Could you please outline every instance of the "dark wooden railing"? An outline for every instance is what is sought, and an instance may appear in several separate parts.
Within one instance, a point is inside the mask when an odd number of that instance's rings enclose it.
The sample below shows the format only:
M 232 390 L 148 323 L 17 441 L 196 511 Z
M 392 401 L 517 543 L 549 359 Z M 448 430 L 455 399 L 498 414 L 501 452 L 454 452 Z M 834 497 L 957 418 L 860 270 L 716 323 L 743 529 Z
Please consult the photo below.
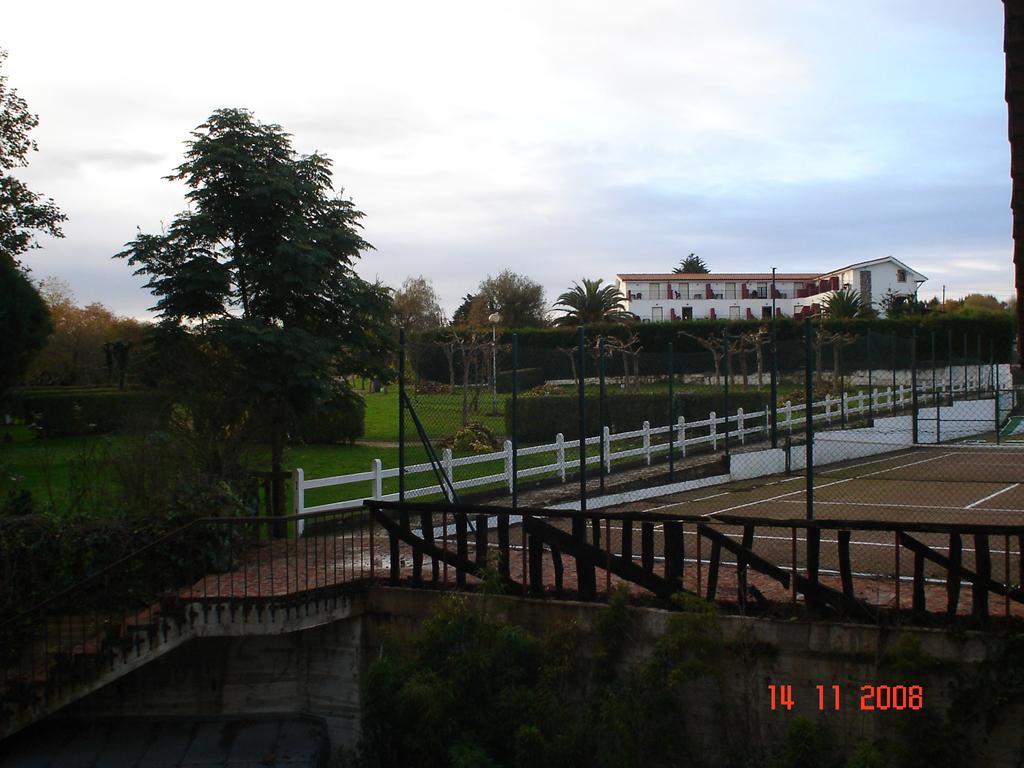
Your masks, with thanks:
M 886 522 L 857 520 L 806 520 L 755 518 L 724 514 L 711 517 L 629 513 L 577 512 L 530 508 L 367 501 L 372 517 L 388 533 L 390 544 L 390 583 L 448 582 L 447 568 L 454 569 L 454 586 L 465 587 L 468 577 L 480 579 L 491 562 L 510 593 L 538 597 L 549 595 L 589 600 L 597 598 L 600 570 L 607 588 L 624 582 L 664 600 L 677 591 L 688 591 L 710 600 L 721 599 L 720 583 L 726 570 L 735 581 L 737 604 L 745 611 L 751 598 L 762 604 L 800 601 L 830 614 L 875 620 L 881 610 L 910 610 L 915 616 L 944 613 L 951 618 L 959 613 L 962 584 L 971 588 L 971 615 L 978 620 L 989 618 L 992 595 L 1004 598 L 1004 615 L 1011 615 L 1011 603 L 1024 605 L 1021 583 L 1024 570 L 1024 526 Z M 1000 541 L 1002 561 L 992 560 L 992 541 Z M 576 586 L 568 589 L 566 559 Z M 965 558 L 964 538 L 969 539 L 971 558 Z M 936 595 L 945 597 L 941 610 Z M 882 591 L 893 595 L 881 600 Z

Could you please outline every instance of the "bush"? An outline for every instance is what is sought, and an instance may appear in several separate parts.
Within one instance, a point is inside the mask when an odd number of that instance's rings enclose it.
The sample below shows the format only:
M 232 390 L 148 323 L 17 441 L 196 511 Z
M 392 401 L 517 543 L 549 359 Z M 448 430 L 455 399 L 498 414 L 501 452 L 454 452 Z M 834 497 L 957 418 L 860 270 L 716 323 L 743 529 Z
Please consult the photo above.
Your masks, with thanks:
M 471 422 L 458 430 L 455 434 L 440 441 L 439 446 L 450 448 L 457 454 L 474 453 L 483 453 L 495 451 L 499 446 L 499 441 L 490 429 L 478 422 Z
M 327 444 L 344 442 L 353 443 L 365 434 L 365 401 L 359 396 L 339 397 L 333 399 L 316 411 L 298 420 L 292 436 L 302 442 L 316 444 Z
M 75 388 L 70 391 L 57 388 L 29 390 L 16 396 L 16 412 L 42 436 L 53 437 L 113 432 L 129 428 L 152 428 L 165 423 L 171 408 L 170 398 L 164 393 L 155 391 L 123 391 L 108 389 Z
M 567 439 L 577 439 L 579 430 L 578 398 L 572 395 L 545 395 L 534 397 L 521 397 L 518 401 L 518 439 L 527 442 L 551 442 L 560 431 Z M 639 429 L 644 421 L 649 421 L 652 426 L 664 426 L 670 421 L 668 394 L 638 394 L 610 394 L 607 398 L 606 420 L 613 433 Z M 675 413 L 688 421 L 705 420 L 712 410 L 721 416 L 725 405 L 722 391 L 711 393 L 682 393 L 675 395 L 676 401 Z M 768 402 L 767 394 L 752 392 L 731 393 L 729 403 L 731 413 L 741 407 L 746 411 L 762 410 Z M 600 433 L 598 400 L 597 396 L 588 396 L 585 403 L 587 431 L 590 436 Z M 507 433 L 512 434 L 511 400 L 506 398 L 505 419 Z
M 517 386 L 520 393 L 544 384 L 545 382 L 545 377 L 543 369 L 536 367 L 532 368 L 520 368 L 518 371 Z M 496 390 L 500 393 L 508 393 L 512 392 L 512 371 L 498 371 L 496 378 Z

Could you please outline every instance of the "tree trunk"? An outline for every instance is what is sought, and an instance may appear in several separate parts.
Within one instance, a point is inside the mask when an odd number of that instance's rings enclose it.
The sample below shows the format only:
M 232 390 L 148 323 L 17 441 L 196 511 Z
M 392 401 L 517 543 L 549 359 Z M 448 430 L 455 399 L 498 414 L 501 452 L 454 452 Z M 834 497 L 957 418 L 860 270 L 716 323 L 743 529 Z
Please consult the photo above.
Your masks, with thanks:
M 462 398 L 462 426 L 465 427 L 468 422 L 468 411 L 469 403 L 468 398 L 469 376 L 469 362 L 464 346 L 461 350 L 462 355 L 463 369 Z

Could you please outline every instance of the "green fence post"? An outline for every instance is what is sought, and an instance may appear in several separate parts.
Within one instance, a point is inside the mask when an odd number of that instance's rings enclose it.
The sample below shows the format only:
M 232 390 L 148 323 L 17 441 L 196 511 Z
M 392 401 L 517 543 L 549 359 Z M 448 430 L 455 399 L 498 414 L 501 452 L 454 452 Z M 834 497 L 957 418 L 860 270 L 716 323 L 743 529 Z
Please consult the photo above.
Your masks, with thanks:
M 935 442 L 940 442 L 940 407 L 941 405 L 939 392 L 937 388 L 936 342 L 934 330 L 931 334 L 932 351 L 932 373 L 933 395 L 933 401 L 935 408 L 936 435 Z
M 777 345 L 776 319 L 774 309 L 770 328 L 771 334 L 770 342 L 771 346 L 770 400 L 771 414 L 770 428 L 771 432 L 771 445 L 773 449 L 778 447 L 778 420 L 777 416 L 778 402 L 778 393 L 777 389 L 778 381 Z
M 915 328 L 912 334 L 911 365 L 911 376 L 912 396 L 911 400 L 912 408 L 912 443 L 917 445 L 919 436 L 918 417 L 918 409 L 917 368 L 917 332 Z
M 1000 429 L 1001 425 L 1000 412 L 1000 379 L 998 363 L 995 362 L 994 349 L 993 350 L 992 356 L 993 362 L 994 403 L 995 425 L 995 429 L 996 445 L 1000 444 L 1001 440 Z
M 511 409 L 511 421 L 512 463 L 512 509 L 516 510 L 518 503 L 518 414 L 518 373 L 519 355 L 518 334 L 513 333 L 512 338 L 512 386 Z
M 967 368 L 968 364 L 967 359 L 967 334 L 964 334 L 964 399 L 967 400 Z
M 947 356 L 948 378 L 948 387 L 950 392 L 951 400 L 954 387 L 953 371 L 952 338 L 952 330 L 947 328 Z
M 890 332 L 890 345 L 891 379 L 892 392 L 895 393 L 897 385 L 896 364 L 896 355 L 895 332 Z
M 585 514 L 587 510 L 586 471 L 586 426 L 585 403 L 585 328 L 581 325 L 578 330 L 578 402 L 579 424 L 579 455 L 580 509 L 581 513 Z
M 872 337 L 872 333 L 869 328 L 866 338 L 866 352 L 868 367 L 868 388 L 869 392 L 868 411 L 868 418 L 869 426 L 873 426 L 874 410 L 873 372 L 872 346 L 871 341 Z
M 730 432 L 729 409 L 729 390 L 731 374 L 731 366 L 730 339 L 728 331 L 723 331 L 723 350 L 725 357 L 726 370 L 723 396 L 724 430 L 725 452 L 727 456 L 730 454 Z
M 813 414 L 813 374 L 814 362 L 812 336 L 812 327 L 810 318 L 804 319 L 805 373 L 805 443 L 806 495 L 806 519 L 813 520 L 814 514 L 813 499 L 814 465 L 813 449 L 814 439 Z
M 668 418 L 669 429 L 668 431 L 669 437 L 668 455 L 669 469 L 669 481 L 674 480 L 674 450 L 675 428 L 675 415 L 674 392 L 673 382 L 674 378 L 674 355 L 673 344 L 670 340 L 668 344 Z
M 982 381 L 982 343 L 981 336 L 980 333 L 977 337 L 977 354 L 976 356 L 977 362 L 976 398 L 981 399 Z
M 605 340 L 603 335 L 599 340 L 599 355 L 598 359 L 599 377 L 599 405 L 600 453 L 600 491 L 603 495 L 605 490 L 606 468 L 607 457 L 606 452 L 608 448 L 605 444 L 604 437 L 604 431 L 607 424 L 606 397 Z
M 399 483 L 399 502 L 405 502 L 405 407 L 404 403 L 405 397 L 405 338 L 404 329 L 400 329 L 399 336 L 399 390 L 398 405 L 399 453 L 398 457 L 399 469 L 398 477 Z

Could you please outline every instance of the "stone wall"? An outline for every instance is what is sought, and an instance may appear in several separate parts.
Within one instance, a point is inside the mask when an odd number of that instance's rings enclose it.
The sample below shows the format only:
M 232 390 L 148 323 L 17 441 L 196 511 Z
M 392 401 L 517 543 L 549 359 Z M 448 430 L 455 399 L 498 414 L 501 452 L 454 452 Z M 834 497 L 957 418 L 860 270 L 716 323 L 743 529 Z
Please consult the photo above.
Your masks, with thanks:
M 695 683 L 693 698 L 707 705 L 692 707 L 687 731 L 700 735 L 692 747 L 705 757 L 719 753 L 724 740 L 741 740 L 757 765 L 778 748 L 790 723 L 799 715 L 824 724 L 839 743 L 850 749 L 913 723 L 913 718 L 945 714 L 954 703 L 960 708 L 950 716 L 968 732 L 972 766 L 1017 766 L 1024 757 L 1024 707 L 1019 695 L 995 707 L 965 697 L 982 673 L 1004 674 L 991 668 L 1005 654 L 1009 640 L 1004 635 L 724 616 L 719 619 L 729 651 L 722 683 Z M 236 716 L 303 713 L 324 719 L 334 747 L 352 747 L 358 739 L 361 673 L 379 649 L 383 632 L 407 632 L 415 628 L 442 596 L 441 592 L 372 587 L 346 616 L 300 632 L 261 634 L 255 621 L 226 637 L 208 637 L 193 641 L 84 700 L 66 714 L 74 717 L 171 716 L 189 715 Z M 498 617 L 538 633 L 568 621 L 589 629 L 603 605 L 468 595 Z M 895 683 L 900 679 L 923 686 L 927 713 L 859 710 L 862 685 Z M 635 641 L 628 664 L 640 664 L 673 614 L 657 609 L 633 608 Z M 769 685 L 792 685 L 793 710 L 772 709 Z M 842 687 L 840 711 L 819 711 L 817 685 L 824 685 L 829 702 L 834 684 Z M 925 663 L 909 676 L 900 647 L 920 648 Z M 1005 675 L 1021 674 L 1016 663 Z

